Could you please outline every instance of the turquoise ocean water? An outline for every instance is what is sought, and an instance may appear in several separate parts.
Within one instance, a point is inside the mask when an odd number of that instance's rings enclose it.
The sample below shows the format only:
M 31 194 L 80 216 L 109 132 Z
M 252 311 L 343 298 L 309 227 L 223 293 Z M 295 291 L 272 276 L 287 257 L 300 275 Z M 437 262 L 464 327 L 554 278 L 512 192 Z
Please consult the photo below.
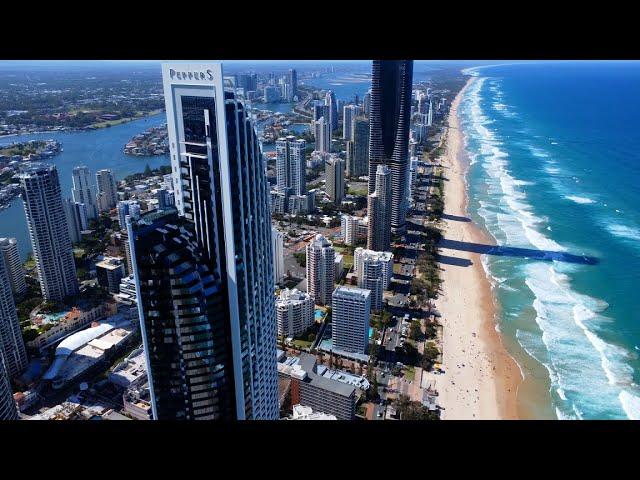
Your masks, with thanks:
M 510 350 L 528 378 L 545 386 L 539 407 L 560 419 L 640 419 L 640 316 L 636 303 L 640 272 L 640 62 L 547 63 L 500 66 L 473 70 L 476 79 L 462 97 L 459 112 L 470 165 L 467 180 L 470 195 L 469 214 L 502 246 L 483 256 L 483 263 L 496 292 L 501 311 L 498 326 Z M 464 245 L 459 248 L 479 248 L 483 246 Z

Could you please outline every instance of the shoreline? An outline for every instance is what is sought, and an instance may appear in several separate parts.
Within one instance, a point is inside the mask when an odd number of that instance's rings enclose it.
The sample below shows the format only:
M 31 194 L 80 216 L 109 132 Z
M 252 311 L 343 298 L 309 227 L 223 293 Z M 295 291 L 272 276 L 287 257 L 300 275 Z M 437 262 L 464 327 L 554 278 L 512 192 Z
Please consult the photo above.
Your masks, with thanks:
M 519 419 L 517 393 L 523 378 L 521 368 L 509 354 L 497 329 L 498 304 L 479 254 L 457 249 L 440 246 L 439 265 L 442 270 L 442 293 L 435 302 L 443 327 L 443 368 L 446 374 L 433 377 L 443 408 L 442 419 Z M 448 120 L 446 150 L 439 163 L 444 167 L 445 185 L 445 212 L 443 236 L 446 240 L 484 244 L 495 243 L 485 231 L 468 218 L 468 191 L 466 177 L 469 165 L 464 146 L 457 109 L 466 89 L 473 83 L 475 77 L 471 77 L 453 101 Z
M 55 129 L 48 130 L 24 132 L 20 133 L 0 134 L 0 140 L 5 138 L 29 135 L 49 134 L 60 133 L 72 133 L 89 132 L 122 125 L 138 120 L 140 120 L 151 117 L 155 115 L 158 115 L 164 111 L 163 109 L 151 111 L 139 117 L 122 119 L 123 121 L 118 120 L 112 121 L 104 121 L 107 122 L 119 122 L 108 125 L 104 124 L 101 122 L 97 124 L 92 124 L 85 127 L 78 128 L 66 128 L 63 130 L 53 130 Z

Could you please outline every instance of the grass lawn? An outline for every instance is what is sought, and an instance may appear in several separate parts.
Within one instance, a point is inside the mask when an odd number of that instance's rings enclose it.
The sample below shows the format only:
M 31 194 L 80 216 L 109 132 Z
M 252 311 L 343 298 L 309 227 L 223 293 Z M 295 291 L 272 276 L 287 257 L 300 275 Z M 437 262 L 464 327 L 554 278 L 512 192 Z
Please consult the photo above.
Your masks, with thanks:
M 368 189 L 366 188 L 359 188 L 349 187 L 348 190 L 348 194 L 356 196 L 359 196 L 366 197 L 368 193 Z
M 313 343 L 308 341 L 302 340 L 293 340 L 292 343 L 298 348 L 303 349 L 310 348 L 312 344 Z
M 404 368 L 404 376 L 407 380 L 412 381 L 414 380 L 415 376 L 415 371 L 413 367 L 409 366 Z

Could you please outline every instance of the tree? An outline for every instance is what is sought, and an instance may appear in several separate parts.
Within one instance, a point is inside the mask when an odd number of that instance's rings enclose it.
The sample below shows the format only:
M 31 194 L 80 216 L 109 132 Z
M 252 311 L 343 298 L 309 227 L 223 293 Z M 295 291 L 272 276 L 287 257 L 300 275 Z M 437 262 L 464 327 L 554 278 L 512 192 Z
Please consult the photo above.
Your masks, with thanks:
M 410 325 L 409 330 L 409 338 L 413 340 L 418 340 L 420 339 L 422 335 L 421 326 L 420 322 L 417 320 L 413 320 Z
M 316 335 L 312 333 L 309 333 L 308 337 L 308 341 L 313 343 L 315 341 Z
M 435 361 L 438 357 L 440 353 L 434 342 L 429 342 L 425 344 L 421 362 L 421 367 L 426 370 L 431 370 Z
M 152 175 L 152 171 L 148 163 L 147 163 L 144 170 L 144 175 L 146 176 L 150 176 Z

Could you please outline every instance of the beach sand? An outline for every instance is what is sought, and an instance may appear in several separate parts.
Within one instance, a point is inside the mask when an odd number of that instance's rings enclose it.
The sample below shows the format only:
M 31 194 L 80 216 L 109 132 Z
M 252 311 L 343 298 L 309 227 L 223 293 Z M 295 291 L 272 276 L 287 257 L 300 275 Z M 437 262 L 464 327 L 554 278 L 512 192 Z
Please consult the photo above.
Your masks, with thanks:
M 480 255 L 462 250 L 440 247 L 442 287 L 443 291 L 435 303 L 440 313 L 443 326 L 443 375 L 429 375 L 439 392 L 439 403 L 443 408 L 442 419 L 515 419 L 519 417 L 516 399 L 518 386 L 523 381 L 519 367 L 503 346 L 499 333 L 495 329 L 497 308 L 490 284 L 482 265 Z M 491 244 L 495 243 L 489 236 L 469 219 L 467 212 L 467 193 L 465 174 L 468 168 L 457 112 L 461 96 L 473 81 L 472 77 L 453 102 L 450 111 L 445 155 L 441 158 L 445 179 L 445 216 L 442 227 L 444 239 L 470 243 Z

